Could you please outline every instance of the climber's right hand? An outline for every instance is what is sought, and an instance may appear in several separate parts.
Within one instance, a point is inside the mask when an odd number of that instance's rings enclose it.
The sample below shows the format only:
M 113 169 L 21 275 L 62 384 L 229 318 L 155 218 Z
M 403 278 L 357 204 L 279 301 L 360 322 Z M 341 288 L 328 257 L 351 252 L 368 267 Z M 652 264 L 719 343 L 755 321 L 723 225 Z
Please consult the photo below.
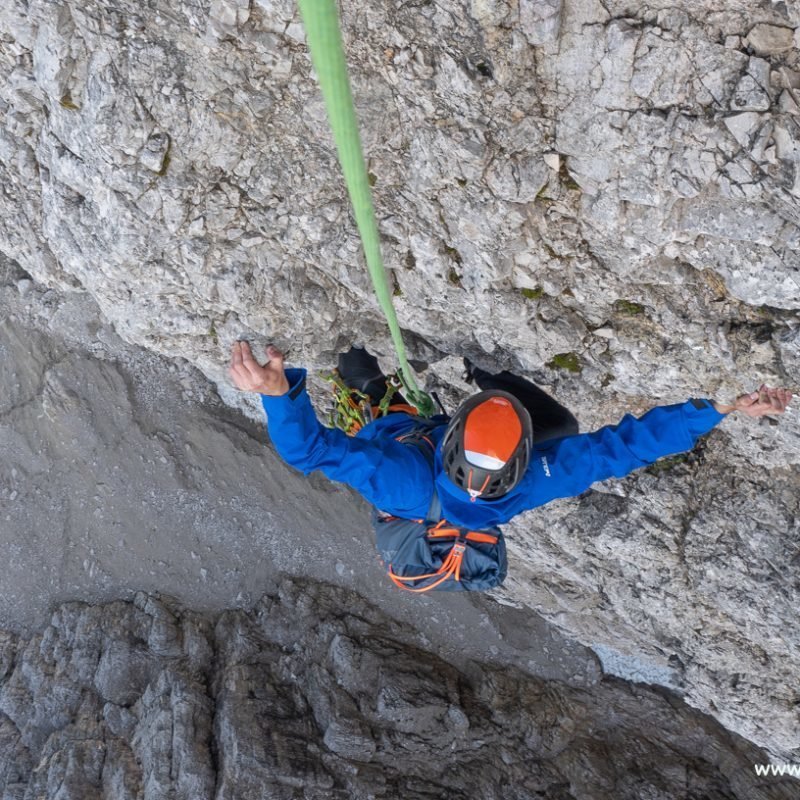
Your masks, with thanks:
M 763 383 L 759 390 L 738 396 L 733 405 L 725 405 L 714 402 L 715 408 L 721 413 L 728 413 L 737 411 L 754 418 L 766 415 L 779 415 L 785 412 L 793 396 L 789 389 L 781 388 L 770 388 Z
M 233 344 L 229 374 L 235 386 L 242 391 L 257 392 L 263 395 L 279 396 L 288 392 L 290 387 L 284 371 L 284 354 L 277 348 L 272 345 L 266 346 L 267 363 L 262 367 L 254 357 L 247 341 L 238 341 Z

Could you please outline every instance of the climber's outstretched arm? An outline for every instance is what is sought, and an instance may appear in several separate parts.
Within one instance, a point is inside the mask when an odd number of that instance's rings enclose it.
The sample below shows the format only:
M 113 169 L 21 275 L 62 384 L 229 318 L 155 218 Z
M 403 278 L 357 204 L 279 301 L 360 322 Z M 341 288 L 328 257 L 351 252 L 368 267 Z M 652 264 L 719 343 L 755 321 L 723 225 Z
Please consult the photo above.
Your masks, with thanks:
M 540 459 L 540 469 L 536 472 L 535 491 L 535 506 L 552 499 L 580 494 L 594 483 L 612 477 L 622 477 L 661 458 L 690 450 L 700 436 L 708 432 L 732 411 L 740 411 L 751 417 L 783 413 L 792 396 L 788 390 L 763 387 L 760 391 L 740 396 L 733 405 L 725 405 L 709 400 L 691 400 L 684 403 L 653 408 L 639 418 L 627 414 L 618 424 L 604 427 L 592 433 L 571 436 L 544 443 L 536 448 L 534 467 L 536 471 L 536 458 Z
M 267 348 L 268 363 L 262 367 L 255 360 L 246 342 L 236 342 L 233 349 L 230 373 L 233 382 L 240 390 L 259 392 L 267 415 L 270 436 L 277 451 L 285 461 L 305 474 L 319 469 L 330 479 L 349 484 L 377 507 L 397 515 L 423 506 L 430 501 L 432 478 L 427 462 L 417 450 L 392 440 L 379 442 L 358 437 L 350 437 L 340 430 L 327 428 L 319 423 L 305 388 L 306 373 L 304 369 L 284 369 L 282 352 L 271 346 Z

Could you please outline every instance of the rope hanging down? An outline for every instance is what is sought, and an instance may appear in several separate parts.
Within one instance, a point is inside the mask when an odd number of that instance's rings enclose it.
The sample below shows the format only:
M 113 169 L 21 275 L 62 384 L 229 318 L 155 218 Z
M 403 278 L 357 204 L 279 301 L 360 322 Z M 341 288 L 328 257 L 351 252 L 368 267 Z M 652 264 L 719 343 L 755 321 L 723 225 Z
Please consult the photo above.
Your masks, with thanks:
M 400 364 L 398 373 L 410 400 L 423 416 L 430 417 L 436 412 L 430 396 L 418 389 L 408 363 L 399 324 L 396 316 L 380 251 L 378 232 L 346 66 L 335 0 L 298 0 L 305 27 L 308 46 L 324 98 L 332 131 L 363 247 L 368 268 L 378 300 L 386 317 Z

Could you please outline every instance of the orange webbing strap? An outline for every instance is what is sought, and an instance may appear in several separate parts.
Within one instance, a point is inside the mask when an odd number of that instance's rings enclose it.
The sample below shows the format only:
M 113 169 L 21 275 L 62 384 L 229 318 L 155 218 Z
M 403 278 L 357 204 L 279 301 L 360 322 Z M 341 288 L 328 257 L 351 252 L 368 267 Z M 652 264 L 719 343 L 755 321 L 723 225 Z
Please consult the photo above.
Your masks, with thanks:
M 457 541 L 440 568 L 436 573 L 413 576 L 398 576 L 392 570 L 390 564 L 388 574 L 395 585 L 404 590 L 417 593 L 425 592 L 435 588 L 450 578 L 460 581 L 460 571 L 466 544 L 461 541 Z M 426 586 L 415 588 L 403 585 L 407 582 L 412 582 L 432 578 L 439 578 Z
M 403 443 L 407 439 L 410 437 L 418 437 L 423 440 L 435 451 L 436 447 L 431 438 L 423 434 L 421 434 L 411 431 L 413 432 L 396 437 L 396 441 Z
M 467 540 L 481 543 L 496 544 L 498 540 L 498 536 L 477 531 L 470 531 L 464 536 Z M 440 538 L 455 537 L 459 535 L 459 529 L 455 528 L 443 528 L 438 530 L 432 528 L 428 533 L 428 538 Z
M 403 412 L 418 416 L 419 412 L 417 408 L 408 404 L 395 404 L 388 406 L 387 413 L 392 412 Z M 373 413 L 373 417 L 377 419 L 380 414 L 380 406 L 372 406 Z
M 472 541 L 490 544 L 495 544 L 499 541 L 497 536 L 476 531 L 471 531 L 467 533 L 466 538 Z
M 428 538 L 456 538 L 459 534 L 459 528 L 440 528 L 438 527 L 429 529 L 427 533 Z
M 460 535 L 461 529 L 454 527 L 445 527 L 447 520 L 441 520 L 433 527 L 428 529 L 427 534 L 428 538 L 445 538 L 450 537 L 455 538 Z M 479 531 L 468 531 L 464 537 L 468 540 L 483 543 L 496 544 L 498 540 L 497 536 Z

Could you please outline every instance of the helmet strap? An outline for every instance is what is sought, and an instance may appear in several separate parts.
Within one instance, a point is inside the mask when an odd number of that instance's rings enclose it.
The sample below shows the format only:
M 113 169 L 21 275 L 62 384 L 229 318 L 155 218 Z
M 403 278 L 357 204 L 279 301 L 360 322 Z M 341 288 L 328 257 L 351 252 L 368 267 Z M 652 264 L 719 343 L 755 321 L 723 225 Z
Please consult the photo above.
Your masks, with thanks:
M 469 471 L 467 489 L 471 499 L 470 501 L 473 502 L 480 496 L 485 489 L 490 480 L 490 476 L 488 474 L 483 484 L 479 490 L 472 489 L 471 486 L 473 471 L 471 468 Z

